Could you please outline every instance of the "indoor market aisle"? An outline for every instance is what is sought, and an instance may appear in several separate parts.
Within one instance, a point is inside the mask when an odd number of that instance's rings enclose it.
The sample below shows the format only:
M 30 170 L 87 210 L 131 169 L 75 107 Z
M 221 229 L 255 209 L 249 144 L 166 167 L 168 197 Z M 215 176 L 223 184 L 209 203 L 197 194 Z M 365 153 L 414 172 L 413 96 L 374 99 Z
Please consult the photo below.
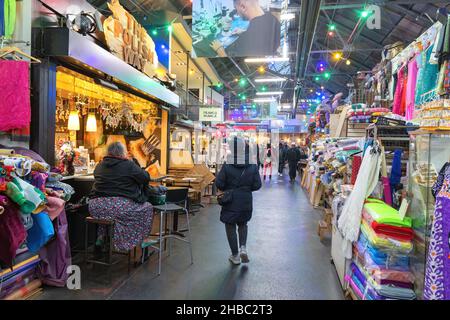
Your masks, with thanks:
M 130 277 L 120 276 L 114 278 L 111 285 L 98 284 L 91 280 L 83 279 L 81 291 L 47 288 L 40 298 L 49 299 L 234 299 L 344 299 L 334 268 L 330 262 L 330 241 L 320 242 L 316 230 L 320 212 L 313 210 L 298 182 L 293 185 L 274 176 L 272 183 L 266 182 L 261 190 L 254 194 L 254 211 L 253 218 L 249 224 L 249 237 L 247 246 L 251 262 L 247 265 L 233 266 L 228 262 L 229 250 L 223 225 L 219 220 L 220 207 L 215 205 L 207 208 L 192 218 L 192 225 L 194 256 L 194 264 L 190 266 L 188 248 L 182 243 L 176 243 L 171 256 L 164 258 L 161 277 L 156 275 L 157 255 L 152 256 L 144 266 L 133 270 Z M 126 275 L 126 268 L 120 271 Z

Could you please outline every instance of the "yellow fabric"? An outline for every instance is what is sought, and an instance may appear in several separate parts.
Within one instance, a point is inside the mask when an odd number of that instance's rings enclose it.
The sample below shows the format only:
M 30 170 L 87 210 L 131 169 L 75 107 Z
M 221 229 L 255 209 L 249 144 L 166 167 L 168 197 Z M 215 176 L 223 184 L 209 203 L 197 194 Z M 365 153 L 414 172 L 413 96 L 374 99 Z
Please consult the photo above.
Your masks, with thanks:
M 386 237 L 382 237 L 378 236 L 368 224 L 364 219 L 361 226 L 361 231 L 366 237 L 369 241 L 372 246 L 382 249 L 395 250 L 400 253 L 410 253 L 413 248 L 412 241 L 402 241 L 396 240 Z

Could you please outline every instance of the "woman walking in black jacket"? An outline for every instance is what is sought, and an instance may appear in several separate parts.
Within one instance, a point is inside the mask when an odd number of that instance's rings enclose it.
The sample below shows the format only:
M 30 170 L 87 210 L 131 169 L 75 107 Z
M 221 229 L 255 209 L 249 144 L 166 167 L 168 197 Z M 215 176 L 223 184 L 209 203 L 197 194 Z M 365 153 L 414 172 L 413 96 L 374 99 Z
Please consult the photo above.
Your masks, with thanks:
M 222 205 L 220 220 L 224 223 L 228 240 L 232 254 L 229 259 L 234 264 L 247 263 L 249 260 L 246 248 L 247 232 L 247 222 L 251 219 L 253 208 L 253 203 L 252 192 L 261 189 L 261 180 L 257 165 L 253 164 L 249 164 L 249 158 L 245 146 L 245 142 L 239 138 L 234 138 L 230 146 L 230 150 L 234 150 L 231 156 L 229 156 L 216 178 L 216 187 L 220 190 L 226 192 L 231 193 L 231 197 L 230 201 Z M 236 226 L 238 227 L 239 245 L 236 233 Z

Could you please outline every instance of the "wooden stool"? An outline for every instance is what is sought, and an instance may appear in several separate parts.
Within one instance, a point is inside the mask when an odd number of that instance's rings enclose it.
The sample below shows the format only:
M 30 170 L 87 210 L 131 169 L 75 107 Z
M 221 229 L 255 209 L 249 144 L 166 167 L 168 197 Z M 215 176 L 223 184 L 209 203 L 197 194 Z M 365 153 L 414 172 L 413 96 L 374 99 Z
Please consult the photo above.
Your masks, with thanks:
M 118 263 L 120 261 L 112 259 L 114 253 L 128 256 L 128 273 L 130 272 L 131 260 L 131 250 L 125 253 L 123 252 L 118 252 L 113 250 L 114 231 L 115 221 L 101 219 L 97 219 L 90 216 L 85 218 L 85 252 L 84 259 L 86 263 L 89 263 L 103 265 L 108 267 L 108 274 L 111 266 Z M 104 226 L 106 229 L 106 234 L 108 246 L 108 250 L 107 259 L 97 259 L 93 258 L 89 259 L 88 243 L 89 225 L 91 224 L 97 226 Z M 136 246 L 134 249 L 134 259 L 136 256 Z

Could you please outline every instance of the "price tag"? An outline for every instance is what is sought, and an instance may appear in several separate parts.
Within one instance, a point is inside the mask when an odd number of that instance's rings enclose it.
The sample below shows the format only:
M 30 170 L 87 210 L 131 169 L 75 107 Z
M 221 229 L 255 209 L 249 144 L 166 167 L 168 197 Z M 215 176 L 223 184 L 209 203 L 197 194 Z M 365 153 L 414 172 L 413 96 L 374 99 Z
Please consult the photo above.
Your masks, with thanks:
M 399 214 L 402 221 L 403 220 L 406 214 L 409 204 L 408 200 L 404 199 L 403 199 L 399 210 Z

